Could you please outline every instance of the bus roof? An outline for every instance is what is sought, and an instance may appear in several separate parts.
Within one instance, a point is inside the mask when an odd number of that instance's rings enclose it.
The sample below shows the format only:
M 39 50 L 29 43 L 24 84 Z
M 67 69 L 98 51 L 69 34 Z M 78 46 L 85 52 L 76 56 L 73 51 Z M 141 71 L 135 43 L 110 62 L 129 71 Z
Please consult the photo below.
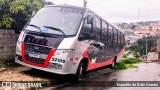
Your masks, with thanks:
M 86 8 L 73 5 L 68 5 L 64 4 L 62 5 L 46 5 L 43 7 L 65 7 L 76 8 L 84 10 L 88 9 Z

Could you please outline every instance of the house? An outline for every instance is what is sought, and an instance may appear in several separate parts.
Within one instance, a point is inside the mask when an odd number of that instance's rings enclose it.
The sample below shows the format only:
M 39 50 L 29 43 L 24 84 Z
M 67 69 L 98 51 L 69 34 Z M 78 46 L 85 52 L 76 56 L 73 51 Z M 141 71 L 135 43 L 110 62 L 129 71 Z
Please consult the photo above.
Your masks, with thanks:
M 157 36 L 155 35 L 160 34 L 160 31 L 154 30 L 150 30 L 141 29 L 137 30 L 133 33 L 136 35 L 142 38 L 149 36 Z
M 151 48 L 150 51 L 147 56 L 147 59 L 149 59 L 153 61 L 158 60 L 158 55 L 157 46 L 155 46 Z

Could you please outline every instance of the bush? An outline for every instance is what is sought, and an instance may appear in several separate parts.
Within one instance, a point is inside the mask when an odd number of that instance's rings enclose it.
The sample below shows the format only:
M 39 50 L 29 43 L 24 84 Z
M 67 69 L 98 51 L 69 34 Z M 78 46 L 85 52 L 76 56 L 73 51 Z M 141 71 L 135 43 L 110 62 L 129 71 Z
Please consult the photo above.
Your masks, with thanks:
M 120 61 L 119 63 L 115 65 L 114 69 L 117 70 L 126 69 L 126 67 L 124 61 Z
M 126 64 L 131 64 L 141 62 L 141 60 L 136 58 L 128 58 L 121 60 Z
M 114 69 L 117 70 L 125 69 L 130 68 L 137 68 L 137 66 L 134 66 L 133 63 L 137 63 L 142 61 L 141 60 L 136 58 L 126 58 L 120 61 L 120 62 L 115 65 Z
M 125 67 L 128 68 L 137 68 L 137 66 L 135 66 L 132 64 L 125 64 Z
M 127 58 L 128 55 L 126 53 L 123 57 L 123 58 Z

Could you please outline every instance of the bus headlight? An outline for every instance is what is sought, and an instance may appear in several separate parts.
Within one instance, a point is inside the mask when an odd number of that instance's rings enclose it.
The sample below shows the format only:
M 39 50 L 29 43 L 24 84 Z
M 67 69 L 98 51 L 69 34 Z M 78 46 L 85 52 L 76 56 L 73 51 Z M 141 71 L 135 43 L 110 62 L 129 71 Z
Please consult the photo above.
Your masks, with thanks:
M 22 40 L 24 39 L 22 39 L 24 34 L 25 34 L 24 30 L 21 31 L 23 32 L 21 32 L 17 41 L 17 46 L 20 50 L 21 48 Z
M 17 46 L 20 50 L 21 48 L 21 43 L 22 45 L 21 41 L 17 40 Z
M 59 49 L 58 48 L 54 54 L 55 55 L 57 55 L 65 53 L 69 53 L 73 52 L 73 49 L 60 49 L 62 50 Z

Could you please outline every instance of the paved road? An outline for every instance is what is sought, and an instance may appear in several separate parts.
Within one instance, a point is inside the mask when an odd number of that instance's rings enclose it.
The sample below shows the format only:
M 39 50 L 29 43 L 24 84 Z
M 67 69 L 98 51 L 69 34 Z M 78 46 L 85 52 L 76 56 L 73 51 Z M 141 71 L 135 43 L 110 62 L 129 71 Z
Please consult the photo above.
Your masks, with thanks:
M 160 81 L 160 64 L 159 62 L 155 62 L 153 63 L 145 63 L 135 64 L 139 67 L 137 68 L 132 68 L 124 70 L 117 71 L 109 73 L 105 73 L 101 75 L 99 75 L 95 78 L 89 78 L 84 81 L 94 81 L 92 82 L 97 81 Z M 60 88 L 58 89 L 69 90 L 76 90 L 74 89 L 79 90 L 83 89 L 86 90 L 160 90 L 160 87 L 71 87 L 75 85 L 73 84 L 67 87 Z M 81 85 L 82 84 L 81 82 L 77 85 Z

